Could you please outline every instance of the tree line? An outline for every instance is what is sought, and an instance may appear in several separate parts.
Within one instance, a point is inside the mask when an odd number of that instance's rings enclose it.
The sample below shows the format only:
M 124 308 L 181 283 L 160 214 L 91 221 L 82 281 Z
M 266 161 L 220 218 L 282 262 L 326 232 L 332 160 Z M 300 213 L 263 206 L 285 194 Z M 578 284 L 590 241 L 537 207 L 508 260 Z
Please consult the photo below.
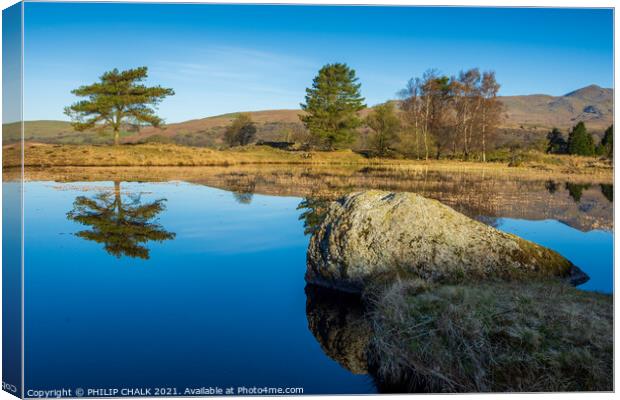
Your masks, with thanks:
M 404 144 L 410 154 L 427 159 L 432 156 L 438 158 L 447 153 L 454 157 L 461 156 L 468 159 L 473 152 L 480 152 L 482 160 L 486 161 L 486 152 L 500 122 L 502 114 L 502 105 L 497 96 L 500 86 L 493 71 L 480 72 L 478 68 L 463 71 L 457 76 L 448 77 L 435 70 L 429 70 L 420 77 L 411 79 L 403 90 L 399 92 L 402 101 L 397 104 L 390 102 L 375 107 L 363 121 L 358 112 L 366 107 L 360 92 L 360 85 L 354 71 L 345 64 L 338 63 L 325 65 L 314 79 L 312 86 L 306 90 L 305 102 L 300 105 L 307 114 L 300 117 L 309 132 L 316 146 L 331 149 L 349 146 L 363 124 L 373 133 L 369 143 L 378 156 L 387 156 L 396 144 Z
M 350 147 L 363 137 L 370 153 L 382 157 L 395 155 L 426 159 L 447 156 L 468 159 L 474 156 L 485 162 L 503 117 L 503 106 L 498 97 L 500 86 L 493 71 L 481 71 L 477 68 L 461 71 L 458 75 L 450 77 L 432 69 L 427 71 L 420 77 L 412 78 L 399 93 L 400 101 L 391 101 L 374 107 L 361 116 L 367 107 L 361 93 L 361 85 L 354 69 L 343 63 L 334 63 L 323 66 L 306 90 L 305 101 L 299 105 L 305 113 L 299 116 L 307 134 L 303 140 L 308 148 L 331 150 Z M 71 117 L 75 130 L 82 131 L 89 129 L 112 130 L 115 144 L 120 144 L 120 134 L 123 127 L 160 126 L 164 121 L 156 115 L 156 107 L 165 97 L 174 95 L 174 90 L 158 86 L 148 87 L 143 82 L 147 77 L 147 67 L 141 67 L 124 71 L 114 70 L 104 73 L 98 82 L 75 89 L 72 93 L 83 98 L 65 109 L 65 113 Z M 549 132 L 547 152 L 559 154 L 600 155 L 610 156 L 613 150 L 613 126 L 607 130 L 601 142 L 597 146 L 583 123 L 579 123 L 571 130 L 567 140 L 557 128 Z M 242 146 L 254 142 L 257 129 L 249 114 L 243 113 L 238 115 L 224 133 L 224 142 L 229 146 Z
M 601 139 L 599 144 L 595 145 L 593 135 L 588 131 L 584 122 L 579 122 L 569 131 L 567 139 L 558 128 L 553 128 L 547 135 L 547 153 L 556 154 L 567 154 L 587 156 L 604 156 L 609 158 L 613 158 L 613 124 L 606 129 Z

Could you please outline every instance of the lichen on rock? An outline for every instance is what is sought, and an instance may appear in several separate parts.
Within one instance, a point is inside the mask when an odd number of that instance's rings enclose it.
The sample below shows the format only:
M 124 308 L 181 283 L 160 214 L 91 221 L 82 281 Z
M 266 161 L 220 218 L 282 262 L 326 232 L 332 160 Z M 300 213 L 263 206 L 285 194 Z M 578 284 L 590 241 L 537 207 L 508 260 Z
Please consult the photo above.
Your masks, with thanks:
M 312 236 L 308 250 L 306 280 L 310 283 L 352 292 L 362 292 L 366 286 L 400 279 L 420 279 L 432 283 L 455 283 L 489 279 L 511 280 L 538 277 L 563 277 L 575 284 L 586 282 L 587 276 L 568 260 L 554 251 L 474 220 L 438 202 L 413 193 L 394 193 L 372 190 L 350 194 L 331 204 L 324 220 Z

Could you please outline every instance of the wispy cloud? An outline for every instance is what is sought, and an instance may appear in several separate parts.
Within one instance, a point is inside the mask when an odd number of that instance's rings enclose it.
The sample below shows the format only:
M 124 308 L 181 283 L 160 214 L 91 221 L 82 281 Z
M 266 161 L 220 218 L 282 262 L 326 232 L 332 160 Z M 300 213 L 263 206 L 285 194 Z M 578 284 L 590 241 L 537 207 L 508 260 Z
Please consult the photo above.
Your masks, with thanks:
M 283 108 L 294 107 L 303 99 L 304 88 L 310 83 L 320 64 L 315 61 L 294 55 L 240 47 L 211 45 L 206 47 L 193 48 L 175 56 L 177 58 L 157 61 L 150 68 L 150 76 L 154 81 L 168 84 L 175 88 L 176 94 L 164 107 L 176 107 L 179 111 L 174 112 L 182 115 L 194 108 L 202 110 L 198 115 L 205 116 L 245 109 Z
M 288 55 L 245 48 L 222 46 L 210 46 L 203 48 L 199 48 L 186 52 L 187 55 L 174 60 L 161 61 L 152 67 L 152 72 L 160 76 L 164 76 L 180 80 L 195 82 L 201 82 L 225 79 L 232 83 L 245 83 L 253 81 L 277 78 L 288 79 L 313 71 L 316 67 L 316 63 L 302 58 Z

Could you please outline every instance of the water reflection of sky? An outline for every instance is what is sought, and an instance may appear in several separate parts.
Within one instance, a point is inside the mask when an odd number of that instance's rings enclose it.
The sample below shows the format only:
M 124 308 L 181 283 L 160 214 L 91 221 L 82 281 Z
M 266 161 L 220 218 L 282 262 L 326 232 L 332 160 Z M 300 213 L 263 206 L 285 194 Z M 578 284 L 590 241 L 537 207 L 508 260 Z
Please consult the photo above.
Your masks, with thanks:
M 26 380 L 35 388 L 177 384 L 185 386 L 236 385 L 303 386 L 307 393 L 373 393 L 376 389 L 368 376 L 353 374 L 326 355 L 309 329 L 304 288 L 305 256 L 308 241 L 298 207 L 301 198 L 246 194 L 241 202 L 232 192 L 186 183 L 121 183 L 122 193 L 138 194 L 144 203 L 166 198 L 165 209 L 157 215 L 156 222 L 176 236 L 172 240 L 148 242 L 149 260 L 115 256 L 105 252 L 102 244 L 77 237 L 74 233 L 88 228 L 66 218 L 77 196 L 94 196 L 101 190 L 114 191 L 114 182 L 60 184 L 48 182 L 30 182 L 25 185 Z M 612 234 L 600 231 L 581 232 L 556 221 L 534 221 L 498 219 L 499 228 L 550 247 L 565 255 L 592 277 L 583 289 L 611 292 L 612 288 Z
M 589 275 L 590 280 L 579 287 L 582 289 L 609 293 L 613 292 L 613 233 L 597 230 L 582 232 L 555 220 L 529 221 L 503 218 L 498 220 L 497 228 L 507 232 L 512 233 L 557 251 L 583 270 Z
M 158 216 L 159 224 L 177 235 L 175 240 L 160 243 L 154 242 L 147 244 L 152 253 L 162 255 L 172 254 L 176 257 L 205 254 L 240 254 L 290 248 L 303 248 L 309 239 L 303 235 L 302 223 L 298 219 L 301 212 L 297 207 L 302 199 L 294 197 L 269 196 L 249 193 L 242 203 L 232 192 L 203 186 L 178 182 L 162 183 L 124 183 L 120 184 L 123 196 L 139 194 L 144 202 L 165 198 L 166 209 Z M 491 218 L 492 224 L 498 228 L 556 250 L 584 270 L 592 278 L 580 288 L 609 293 L 613 291 L 613 232 L 598 230 L 583 232 L 556 220 L 527 220 L 507 218 Z M 71 234 L 78 231 L 81 226 L 64 218 L 76 196 L 93 196 L 102 191 L 113 191 L 113 182 L 83 183 L 68 183 L 64 184 L 32 182 L 25 186 L 26 209 L 26 236 L 33 239 L 26 244 L 37 245 L 29 248 L 33 255 L 53 247 L 80 251 L 83 247 L 96 254 L 100 244 L 75 239 Z M 137 264 L 140 260 L 122 258 L 113 262 L 124 264 Z
M 101 244 L 76 237 L 72 234 L 85 228 L 67 219 L 66 215 L 77 196 L 97 194 L 79 190 L 79 184 L 62 185 L 64 190 L 57 190 L 57 184 L 31 182 L 26 185 L 26 276 L 26 379 L 31 388 L 81 387 L 238 386 L 303 387 L 306 393 L 374 393 L 376 389 L 368 376 L 352 374 L 326 355 L 308 327 L 304 275 L 307 240 L 296 208 L 300 199 L 254 195 L 250 204 L 239 204 L 230 192 L 197 185 L 121 183 L 122 190 L 141 194 L 145 202 L 166 198 L 166 210 L 159 215 L 158 223 L 177 236 L 172 240 L 148 243 L 150 259 L 116 257 L 105 252 Z M 113 190 L 113 182 L 95 184 Z

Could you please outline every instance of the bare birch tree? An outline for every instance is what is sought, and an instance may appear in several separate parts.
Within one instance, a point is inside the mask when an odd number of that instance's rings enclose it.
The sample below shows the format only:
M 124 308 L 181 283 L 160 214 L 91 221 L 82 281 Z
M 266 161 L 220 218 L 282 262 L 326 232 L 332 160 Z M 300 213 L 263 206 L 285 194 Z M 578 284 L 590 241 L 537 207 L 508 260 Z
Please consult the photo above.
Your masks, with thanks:
M 486 163 L 486 153 L 488 141 L 491 136 L 495 134 L 498 125 L 500 121 L 503 109 L 503 105 L 497 96 L 500 86 L 497 82 L 493 71 L 484 72 L 480 86 L 480 128 L 479 126 L 482 157 L 482 161 Z
M 399 95 L 403 99 L 402 108 L 406 130 L 412 133 L 414 142 L 415 156 L 419 159 L 420 152 L 419 149 L 420 140 L 421 110 L 421 106 L 420 97 L 422 84 L 420 78 L 413 78 L 408 81 L 406 88 L 400 91 Z
M 399 93 L 403 99 L 402 109 L 408 132 L 413 132 L 416 156 L 420 156 L 419 144 L 422 140 L 424 156 L 428 161 L 431 146 L 434 146 L 435 157 L 439 158 L 445 150 L 451 148 L 453 156 L 457 155 L 460 146 L 464 158 L 468 159 L 474 151 L 480 151 L 482 160 L 486 162 L 486 154 L 489 142 L 496 130 L 502 116 L 502 104 L 497 96 L 500 86 L 496 81 L 494 71 L 480 73 L 479 68 L 474 68 L 460 72 L 458 77 L 449 78 L 441 75 L 435 70 L 427 70 L 421 78 L 414 78 L 409 81 L 407 87 Z

